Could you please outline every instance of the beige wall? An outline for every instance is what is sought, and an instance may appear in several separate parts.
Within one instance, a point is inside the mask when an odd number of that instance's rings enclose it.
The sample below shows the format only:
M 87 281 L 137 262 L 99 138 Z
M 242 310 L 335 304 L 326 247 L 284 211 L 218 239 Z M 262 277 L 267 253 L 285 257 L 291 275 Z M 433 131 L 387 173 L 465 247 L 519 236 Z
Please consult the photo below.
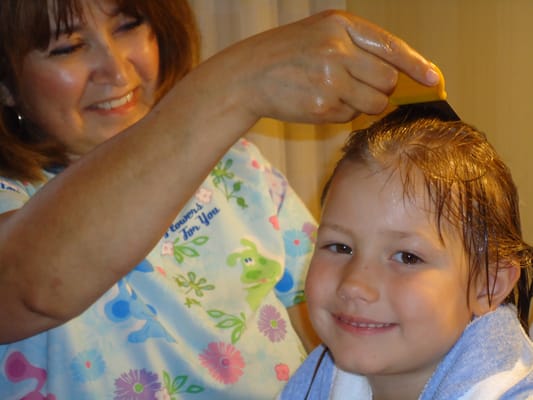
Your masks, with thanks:
M 348 0 L 348 9 L 353 12 L 379 24 L 408 41 L 411 45 L 435 62 L 444 72 L 449 101 L 463 119 L 484 131 L 511 169 L 519 190 L 524 234 L 529 243 L 533 242 L 533 159 L 533 129 L 532 125 L 533 109 L 533 1 L 529 0 Z

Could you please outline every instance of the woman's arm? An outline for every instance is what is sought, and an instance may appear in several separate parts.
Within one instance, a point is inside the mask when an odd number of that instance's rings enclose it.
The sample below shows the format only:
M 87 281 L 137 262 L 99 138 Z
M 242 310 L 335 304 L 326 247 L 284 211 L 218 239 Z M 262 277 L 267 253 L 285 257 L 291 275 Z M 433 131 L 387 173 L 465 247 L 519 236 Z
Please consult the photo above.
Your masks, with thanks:
M 394 88 L 398 67 L 420 81 L 426 81 L 431 66 L 404 43 L 375 26 L 346 13 L 324 12 L 304 20 L 257 35 L 228 48 L 200 65 L 176 85 L 144 119 L 82 157 L 46 185 L 18 211 L 5 213 L 0 219 L 0 342 L 15 341 L 56 326 L 81 313 L 119 279 L 132 269 L 154 246 L 182 207 L 225 151 L 261 117 L 311 123 L 348 121 L 360 112 L 379 113 L 387 105 L 387 96 Z

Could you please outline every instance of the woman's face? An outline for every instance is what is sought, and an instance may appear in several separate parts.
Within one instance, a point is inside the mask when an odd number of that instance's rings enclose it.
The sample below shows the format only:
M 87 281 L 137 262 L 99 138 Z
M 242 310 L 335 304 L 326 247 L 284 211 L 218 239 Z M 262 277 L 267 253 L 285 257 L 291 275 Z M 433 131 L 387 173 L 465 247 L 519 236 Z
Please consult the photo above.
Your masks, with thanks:
M 54 32 L 48 49 L 32 51 L 24 58 L 16 105 L 23 115 L 47 135 L 54 137 L 66 146 L 72 156 L 84 154 L 99 144 L 127 128 L 145 116 L 153 106 L 158 82 L 159 60 L 159 50 L 156 38 L 149 24 L 143 20 L 116 12 L 114 1 L 108 0 L 83 0 L 86 22 L 76 21 L 73 34 L 61 33 L 56 41 Z M 56 26 L 52 19 L 51 26 Z

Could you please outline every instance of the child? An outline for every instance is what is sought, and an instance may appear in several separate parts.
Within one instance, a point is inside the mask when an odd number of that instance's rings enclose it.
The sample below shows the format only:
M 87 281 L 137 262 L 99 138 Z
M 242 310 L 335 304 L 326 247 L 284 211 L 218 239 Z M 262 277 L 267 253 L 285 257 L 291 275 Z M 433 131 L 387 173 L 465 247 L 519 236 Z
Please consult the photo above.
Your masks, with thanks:
M 370 127 L 352 135 L 324 193 L 324 208 L 315 251 L 307 279 L 306 292 L 312 322 L 324 344 L 314 351 L 291 379 L 281 395 L 280 399 L 395 399 L 449 400 L 454 399 L 533 399 L 533 347 L 523 328 L 527 326 L 530 293 L 533 249 L 521 237 L 517 191 L 508 169 L 482 134 L 463 122 L 430 117 L 416 106 L 403 106 Z

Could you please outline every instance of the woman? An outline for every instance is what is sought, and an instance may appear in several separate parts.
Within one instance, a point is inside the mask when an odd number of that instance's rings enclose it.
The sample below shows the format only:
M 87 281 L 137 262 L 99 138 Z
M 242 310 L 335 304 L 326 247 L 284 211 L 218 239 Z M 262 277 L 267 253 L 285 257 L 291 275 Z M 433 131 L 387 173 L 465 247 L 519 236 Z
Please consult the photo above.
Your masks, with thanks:
M 365 21 L 344 13 L 326 12 L 238 43 L 194 68 L 198 55 L 197 33 L 187 3 L 176 1 L 49 0 L 47 9 L 30 0 L 4 0 L 0 5 L 2 132 L 0 199 L 0 270 L 2 375 L 0 391 L 9 397 L 38 396 L 54 398 L 167 398 L 189 393 L 195 398 L 270 398 L 305 355 L 283 305 L 289 308 L 296 330 L 301 322 L 302 280 L 313 238 L 313 221 L 281 175 L 271 168 L 251 144 L 238 140 L 261 116 L 310 123 L 346 121 L 361 112 L 377 113 L 385 107 L 399 68 L 431 85 L 436 79 L 430 64 L 397 39 Z

